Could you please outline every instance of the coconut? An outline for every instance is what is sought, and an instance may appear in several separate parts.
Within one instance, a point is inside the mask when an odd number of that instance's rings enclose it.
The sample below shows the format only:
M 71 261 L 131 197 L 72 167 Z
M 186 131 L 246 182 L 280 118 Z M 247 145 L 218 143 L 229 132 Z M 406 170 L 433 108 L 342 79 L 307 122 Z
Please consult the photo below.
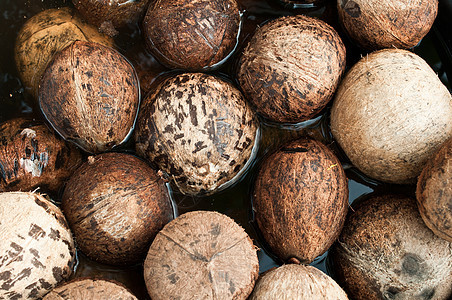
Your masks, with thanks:
M 314 140 L 300 139 L 287 144 L 264 160 L 256 177 L 253 196 L 253 209 L 258 226 L 271 251 L 284 261 L 294 258 L 304 263 L 309 263 L 327 250 L 338 236 L 343 226 L 348 206 L 348 194 L 347 179 L 340 163 L 336 157 L 326 146 Z
M 125 265 L 142 260 L 151 242 L 159 230 L 173 218 L 173 211 L 167 188 L 156 172 L 143 161 L 132 155 L 117 153 L 106 153 L 94 157 L 90 157 L 89 161 L 80 167 L 67 183 L 62 198 L 62 207 L 81 251 L 94 260 L 108 264 Z
M 452 294 L 452 244 L 436 236 L 424 223 L 418 211 L 415 200 L 405 196 L 388 195 L 380 196 L 375 195 L 358 204 L 347 218 L 344 228 L 337 242 L 332 249 L 331 258 L 340 283 L 351 298 L 364 299 L 448 299 Z
M 135 135 L 137 153 L 152 162 L 172 180 L 182 193 L 194 195 L 211 194 L 233 183 L 238 179 L 254 156 L 255 144 L 258 125 L 253 113 L 240 92 L 231 84 L 213 76 L 199 73 L 193 74 L 181 74 L 167 79 L 148 95 L 141 108 Z
M 95 42 L 109 46 L 113 46 L 113 40 L 99 33 L 96 28 L 86 23 L 71 8 L 67 8 L 45 10 L 29 19 L 24 25 L 19 32 L 16 39 L 15 50 L 15 59 L 17 68 L 22 82 L 25 88 L 36 97 L 38 92 L 39 81 L 46 67 L 56 52 L 60 51 L 74 41 L 78 40 Z
M 345 67 L 345 48 L 338 34 L 331 26 L 320 20 L 302 15 L 278 18 L 257 29 L 244 51 L 240 60 L 237 78 L 245 95 L 259 113 L 271 121 L 287 123 L 295 123 L 307 120 L 317 115 L 326 105 L 330 100 L 338 84 Z
M 158 0 L 151 3 L 144 19 L 143 26 L 145 40 L 149 50 L 164 64 L 170 67 L 192 70 L 199 70 L 215 66 L 227 58 L 233 51 L 237 43 L 240 25 L 240 16 L 237 0 Z
M 2 239 L 0 246 L 0 299 L 35 299 L 40 298 L 62 281 L 70 276 L 75 263 L 75 248 L 71 233 L 64 217 L 59 208 L 54 205 L 40 194 L 20 192 L 0 193 L 0 235 Z
M 437 235 L 442 238 L 452 242 L 452 153 L 452 138 L 443 144 L 440 148 L 427 163 L 424 167 L 418 179 L 417 184 L 416 195 L 419 211 L 426 225 Z
M 420 57 L 406 50 L 386 49 L 372 53 L 363 58 L 350 69 L 338 89 L 331 111 L 331 130 L 334 136 L 353 164 L 360 170 L 371 178 L 392 183 L 415 183 L 417 178 L 426 162 L 442 143 L 452 136 L 452 96 L 427 63 Z
M 104 152 L 124 142 L 132 131 L 136 117 L 140 99 L 139 83 L 133 67 L 120 53 L 113 49 L 99 44 L 90 42 L 76 41 L 58 53 L 45 71 L 39 89 L 39 104 L 42 112 L 54 129 L 65 139 L 73 142 L 85 151 L 92 153 Z
M 216 212 L 202 211 L 193 211 L 182 215 L 166 225 L 157 235 L 150 248 L 144 264 L 144 277 L 149 294 L 153 300 L 164 299 L 246 299 L 251 292 L 258 274 L 259 265 L 255 247 L 247 234 L 240 226 L 227 216 Z

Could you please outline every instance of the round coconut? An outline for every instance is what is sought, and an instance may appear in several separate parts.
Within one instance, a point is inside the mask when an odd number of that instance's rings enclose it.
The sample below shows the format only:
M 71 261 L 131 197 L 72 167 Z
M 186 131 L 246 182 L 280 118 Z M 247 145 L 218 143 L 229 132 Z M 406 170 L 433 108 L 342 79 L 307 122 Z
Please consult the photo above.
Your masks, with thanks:
M 284 265 L 266 272 L 259 277 L 249 300 L 268 299 L 308 299 L 345 300 L 349 298 L 339 285 L 330 277 L 315 267 L 293 264 Z
M 237 44 L 241 20 L 237 0 L 157 0 L 151 3 L 144 19 L 143 27 L 146 44 L 148 48 L 159 61 L 170 67 L 191 70 L 199 70 L 214 67 L 226 59 L 232 52 Z
M 80 250 L 92 259 L 104 263 L 118 265 L 125 265 L 142 260 L 146 254 L 148 248 L 158 231 L 173 218 L 173 211 L 167 188 L 156 172 L 143 161 L 133 155 L 117 153 L 106 153 L 94 157 L 90 157 L 89 161 L 81 166 L 68 182 L 65 188 L 62 198 L 62 208 L 73 231 Z
M 426 225 L 437 235 L 442 238 L 452 242 L 452 152 L 452 137 L 442 145 L 438 151 L 427 163 L 424 167 L 418 179 L 416 193 L 417 202 L 420 213 Z
M 347 218 L 344 228 L 337 243 L 333 246 L 331 256 L 339 282 L 343 284 L 344 289 L 351 298 L 364 299 L 448 299 L 452 294 L 452 244 L 436 236 L 424 223 L 418 211 L 415 200 L 404 196 L 390 195 L 378 196 L 374 195 L 358 204 Z
M 137 152 L 152 162 L 172 180 L 182 193 L 194 195 L 211 194 L 233 183 L 243 172 L 255 156 L 255 143 L 258 130 L 258 123 L 252 111 L 239 91 L 231 84 L 213 76 L 199 73 L 193 74 L 182 74 L 169 78 L 148 95 L 141 108 L 135 135 Z
M 17 68 L 22 82 L 25 88 L 36 97 L 37 97 L 39 81 L 46 67 L 56 53 L 64 48 L 74 41 L 78 40 L 95 42 L 109 46 L 113 46 L 113 40 L 104 35 L 100 34 L 95 27 L 86 23 L 71 9 L 67 8 L 45 10 L 29 19 L 21 29 L 16 38 L 15 51 L 15 59 Z
M 264 160 L 256 177 L 253 196 L 253 209 L 258 226 L 271 251 L 284 261 L 294 258 L 303 263 L 309 263 L 328 249 L 339 235 L 344 223 L 348 206 L 348 192 L 347 179 L 340 163 L 336 157 L 326 146 L 314 140 L 300 139 L 287 144 L 269 156 Z
M 55 55 L 54 59 L 48 66 L 43 75 L 39 89 L 39 103 L 41 110 L 46 118 L 56 131 L 65 139 L 74 143 L 87 152 L 96 153 L 107 151 L 124 142 L 132 132 L 140 100 L 140 93 L 138 80 L 133 67 L 120 53 L 113 49 L 96 43 L 80 41 L 76 41 Z
M 40 298 L 54 288 L 58 283 L 71 275 L 75 262 L 75 248 L 71 233 L 62 212 L 48 200 L 39 194 L 20 192 L 0 193 L 0 234 L 2 241 L 0 245 L 0 299 L 35 299 Z
M 255 246 L 245 231 L 230 218 L 220 213 L 208 211 L 194 211 L 182 215 L 166 225 L 157 235 L 149 250 L 144 266 L 144 277 L 149 294 L 153 300 L 166 299 L 247 299 L 252 290 L 258 275 L 259 265 Z
M 339 36 L 333 28 L 321 20 L 302 15 L 278 18 L 257 29 L 244 51 L 240 59 L 237 78 L 246 96 L 260 114 L 274 122 L 289 123 L 295 123 L 307 120 L 317 115 L 327 105 L 335 91 L 345 67 L 345 48 Z
M 0 191 L 30 191 L 39 187 L 43 192 L 57 192 L 66 180 L 82 162 L 81 154 L 79 150 L 62 140 L 40 121 L 35 121 L 25 118 L 18 118 L 6 121 L 0 125 L 0 166 L 1 172 Z
M 337 0 L 337 5 L 340 21 L 350 37 L 360 46 L 368 50 L 373 50 L 387 48 L 399 48 L 406 49 L 416 46 L 429 31 L 436 17 L 438 10 L 438 0 L 429 0 L 425 1 L 419 0 L 390 0 L 386 1 L 370 0 Z
M 427 160 L 439 147 L 442 143 L 452 136 L 452 96 L 427 63 L 420 57 L 406 50 L 386 49 L 369 54 L 352 67 L 339 86 L 331 111 L 331 130 L 334 136 L 353 164 L 369 177 L 386 182 L 403 184 L 415 182 Z

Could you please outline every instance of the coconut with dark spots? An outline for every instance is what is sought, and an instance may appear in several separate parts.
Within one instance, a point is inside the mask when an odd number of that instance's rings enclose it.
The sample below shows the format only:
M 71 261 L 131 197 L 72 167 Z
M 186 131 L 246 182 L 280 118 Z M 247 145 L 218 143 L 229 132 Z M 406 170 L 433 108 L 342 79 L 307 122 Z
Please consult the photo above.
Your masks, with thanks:
M 343 230 L 337 242 L 332 248 L 331 257 L 339 282 L 351 298 L 371 300 L 376 299 L 448 299 L 452 294 L 452 243 L 437 237 L 424 223 L 418 211 L 415 199 L 400 195 L 374 195 L 359 202 L 348 216 Z
M 252 290 L 258 275 L 259 266 L 256 248 L 246 232 L 230 218 L 217 212 L 209 211 L 193 211 L 182 215 L 166 225 L 157 235 L 150 248 L 144 264 L 144 278 L 149 295 L 153 300 L 166 299 L 178 299 L 182 300 L 201 299 L 247 299 Z
M 173 210 L 166 185 L 153 169 L 140 159 L 130 154 L 114 153 L 107 153 L 92 157 L 75 172 L 66 185 L 62 198 L 62 207 L 81 251 L 94 260 L 104 263 L 116 265 L 127 265 L 143 259 L 150 244 L 159 230 L 173 218 Z
M 294 259 L 303 263 L 309 263 L 328 249 L 339 235 L 344 223 L 348 206 L 348 192 L 347 179 L 341 164 L 335 155 L 324 145 L 317 141 L 303 138 L 287 144 L 264 159 L 256 178 L 253 195 L 253 209 L 258 226 L 271 251 L 284 262 Z
M 281 17 L 268 23 L 257 29 L 244 51 L 240 59 L 237 78 L 247 98 L 261 115 L 274 122 L 285 123 L 296 123 L 313 118 L 323 109 L 330 100 L 338 84 L 345 67 L 345 48 L 338 34 L 331 26 L 320 20 L 302 15 Z
M 75 262 L 75 247 L 71 233 L 64 216 L 58 207 L 41 195 L 36 193 L 18 192 L 5 192 L 0 194 L 0 235 L 2 240 L 0 244 L 0 299 L 36 299 L 40 298 L 50 291 L 60 282 L 66 279 L 71 275 Z
M 240 15 L 237 0 L 156 0 L 151 3 L 144 19 L 143 26 L 145 40 L 148 48 L 159 61 L 170 67 L 191 70 L 198 70 L 215 67 L 227 58 L 232 52 L 237 44 L 240 26 Z
M 211 194 L 218 191 L 235 182 L 240 176 L 255 156 L 255 143 L 258 130 L 258 124 L 254 114 L 239 91 L 232 84 L 210 75 L 198 73 L 192 74 L 181 74 L 167 79 L 148 95 L 144 101 L 140 111 L 135 134 L 137 152 L 143 157 L 149 160 L 171 180 L 183 194 L 198 195 Z
M 66 180 L 82 162 L 82 157 L 80 152 L 77 148 L 61 139 L 41 121 L 36 121 L 25 118 L 19 118 L 6 121 L 0 125 L 0 134 L 1 138 L 0 143 L 0 191 L 30 191 L 39 187 L 42 192 L 57 192 Z
M 17 36 L 15 47 L 15 59 L 17 68 L 23 85 L 33 96 L 37 97 L 39 81 L 46 67 L 56 53 L 64 48 L 74 41 L 78 40 L 95 42 L 109 46 L 113 46 L 113 40 L 104 35 L 99 33 L 95 27 L 83 21 L 73 9 L 67 7 L 58 9 L 50 9 L 43 11 L 29 19 L 23 26 Z
M 107 151 L 124 142 L 132 132 L 140 100 L 140 92 L 138 80 L 133 67 L 120 53 L 113 49 L 93 42 L 76 41 L 58 53 L 44 72 L 39 89 L 39 104 L 42 112 L 54 129 L 65 139 L 74 143 L 87 152 L 96 153 Z
M 396 48 L 407 49 L 416 46 L 430 30 L 436 17 L 438 10 L 438 0 L 389 0 L 385 1 L 371 0 L 337 0 L 337 5 L 340 22 L 350 37 L 359 45 L 365 49 L 370 50 L 374 50 L 386 48 Z

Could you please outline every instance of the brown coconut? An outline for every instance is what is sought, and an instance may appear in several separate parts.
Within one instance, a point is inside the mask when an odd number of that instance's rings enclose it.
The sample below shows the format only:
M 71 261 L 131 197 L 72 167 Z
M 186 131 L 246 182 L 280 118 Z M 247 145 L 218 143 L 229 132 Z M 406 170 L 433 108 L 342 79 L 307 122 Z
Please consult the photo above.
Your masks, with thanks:
M 15 59 L 17 68 L 22 82 L 26 89 L 36 97 L 38 92 L 38 87 L 40 79 L 47 65 L 55 54 L 76 40 L 87 41 L 91 41 L 109 46 L 113 46 L 113 40 L 99 33 L 96 28 L 82 20 L 72 9 L 66 7 L 58 9 L 48 9 L 34 16 L 27 21 L 21 29 L 16 38 L 15 51 Z
M 339 285 L 330 277 L 315 267 L 295 264 L 284 265 L 266 272 L 260 276 L 251 295 L 250 300 L 271 299 L 314 299 L 337 300 L 346 300 L 348 297 Z
M 452 136 L 452 96 L 434 72 L 422 58 L 406 50 L 387 49 L 375 52 L 363 58 L 348 72 L 337 91 L 331 112 L 331 130 L 334 136 L 353 164 L 360 170 L 371 178 L 392 183 L 414 183 L 426 162 L 442 143 Z
M 42 297 L 59 283 L 71 275 L 75 262 L 75 248 L 71 233 L 62 212 L 54 205 L 41 195 L 35 193 L 15 192 L 0 193 L 0 234 L 2 241 L 0 245 L 0 299 L 36 299 Z
M 418 0 L 414 1 L 410 0 L 389 0 L 385 1 L 371 0 L 337 0 L 337 5 L 340 21 L 350 37 L 359 45 L 365 49 L 372 50 L 387 48 L 399 48 L 406 49 L 416 46 L 429 31 L 436 17 L 438 10 L 438 0 Z
M 137 153 L 152 162 L 171 179 L 182 193 L 194 195 L 211 194 L 234 182 L 243 172 L 254 156 L 255 144 L 258 126 L 256 118 L 240 92 L 231 84 L 213 76 L 199 73 L 193 74 L 182 74 L 169 78 L 160 85 L 145 99 L 140 111 L 135 134 Z
M 338 276 L 339 281 L 350 298 L 371 300 L 376 299 L 448 299 L 452 294 L 452 244 L 436 236 L 424 223 L 418 211 L 415 200 L 405 196 L 388 195 L 382 196 L 375 195 L 358 204 L 347 218 L 344 228 L 337 242 L 332 249 L 331 257 L 334 263 L 334 269 Z
M 170 67 L 192 70 L 200 70 L 206 68 L 213 67 L 223 61 L 234 49 L 237 43 L 240 26 L 240 15 L 237 0 L 157 0 L 151 3 L 144 19 L 143 26 L 145 40 L 149 50 L 164 64 Z
M 173 211 L 167 188 L 156 172 L 143 161 L 133 155 L 117 153 L 106 153 L 94 157 L 90 157 L 89 161 L 80 167 L 67 183 L 62 198 L 62 208 L 73 231 L 80 250 L 92 259 L 104 263 L 118 265 L 125 265 L 142 260 L 152 240 L 160 229 L 173 218 Z
M 338 236 L 343 226 L 348 206 L 348 192 L 347 179 L 340 163 L 336 157 L 326 146 L 314 140 L 300 139 L 287 144 L 263 160 L 255 182 L 253 197 L 253 208 L 258 226 L 271 251 L 284 261 L 294 258 L 304 263 L 309 263 L 327 250 Z
M 39 187 L 43 192 L 57 192 L 65 181 L 82 162 L 81 152 L 78 149 L 62 140 L 41 121 L 35 121 L 25 118 L 18 118 L 6 121 L 0 125 L 0 168 L 1 172 L 0 191 L 30 191 Z
M 307 120 L 317 115 L 326 105 L 330 100 L 338 84 L 345 67 L 345 48 L 339 36 L 333 28 L 321 20 L 302 15 L 278 18 L 257 29 L 244 51 L 240 60 L 237 78 L 247 98 L 255 106 L 257 111 L 266 118 L 276 122 L 295 123 Z
M 182 215 L 166 225 L 158 234 L 150 247 L 144 266 L 144 277 L 149 294 L 153 300 L 166 299 L 246 299 L 251 292 L 258 274 L 259 265 L 255 246 L 245 231 L 230 218 L 220 213 L 208 211 L 194 211 Z
M 39 104 L 42 112 L 54 129 L 65 139 L 71 141 L 87 152 L 96 153 L 107 151 L 124 142 L 132 132 L 140 100 L 140 93 L 138 80 L 132 65 L 116 50 L 99 44 L 90 42 L 76 41 L 58 53 L 45 71 L 39 89 Z
M 440 148 L 427 163 L 424 167 L 418 179 L 417 184 L 416 195 L 419 211 L 426 225 L 437 235 L 442 238 L 452 242 L 452 138 L 443 144 Z

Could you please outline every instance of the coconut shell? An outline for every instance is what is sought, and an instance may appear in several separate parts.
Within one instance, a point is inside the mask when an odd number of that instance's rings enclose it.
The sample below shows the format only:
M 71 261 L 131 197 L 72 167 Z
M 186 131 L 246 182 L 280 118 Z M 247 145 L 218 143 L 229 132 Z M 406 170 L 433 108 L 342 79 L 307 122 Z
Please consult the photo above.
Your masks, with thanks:
M 345 48 L 338 34 L 331 26 L 320 20 L 302 15 L 278 18 L 257 29 L 244 51 L 240 59 L 237 78 L 247 98 L 261 115 L 272 121 L 286 123 L 295 123 L 307 120 L 317 115 L 327 105 L 335 91 L 345 67 Z
M 246 299 L 251 292 L 258 274 L 259 265 L 255 247 L 246 232 L 240 226 L 227 216 L 216 212 L 200 211 L 194 211 L 182 215 L 166 225 L 158 234 L 150 247 L 144 266 L 144 277 L 149 294 L 153 300 L 164 299 Z
M 452 152 L 452 138 L 443 144 L 440 148 L 427 163 L 424 167 L 418 179 L 417 184 L 416 195 L 419 211 L 426 225 L 437 235 L 442 238 L 452 242 Z
M 71 141 L 87 152 L 96 153 L 107 151 L 124 142 L 132 132 L 140 100 L 140 93 L 138 80 L 132 65 L 116 50 L 96 43 L 76 41 L 58 53 L 45 71 L 39 89 L 39 104 L 42 112 L 54 129 L 65 139 Z
M 347 179 L 340 163 L 336 157 L 326 146 L 314 140 L 300 139 L 287 144 L 264 160 L 256 177 L 253 196 L 253 208 L 256 220 L 263 237 L 274 254 L 284 261 L 294 258 L 304 263 L 309 263 L 327 250 L 338 236 L 343 226 L 348 206 L 348 192 Z
M 401 48 L 406 49 L 416 46 L 429 31 L 436 17 L 438 10 L 438 0 L 429 0 L 425 1 L 421 0 L 390 0 L 386 1 L 370 0 L 337 0 L 337 5 L 340 21 L 350 37 L 359 45 L 365 49 L 372 50 L 387 48 Z
M 256 118 L 240 92 L 231 84 L 207 74 L 197 73 L 193 74 L 182 74 L 169 78 L 148 95 L 141 108 L 135 133 L 137 153 L 153 163 L 171 179 L 182 193 L 194 195 L 211 194 L 234 182 L 243 172 L 254 157 L 255 143 L 258 126 Z
M 1 138 L 0 151 L 0 168 L 1 172 L 0 191 L 30 191 L 39 187 L 43 192 L 57 192 L 65 181 L 82 162 L 81 152 L 73 146 L 65 142 L 56 135 L 42 122 L 24 118 L 17 118 L 8 120 L 0 125 L 0 134 Z
M 452 96 L 427 63 L 420 57 L 406 50 L 388 49 L 375 52 L 363 58 L 350 69 L 338 89 L 331 111 L 331 131 L 341 147 L 355 166 L 369 177 L 386 182 L 395 183 L 415 183 L 428 158 L 439 148 L 442 143 L 452 136 Z
M 30 91 L 37 98 L 39 81 L 46 67 L 51 60 L 55 53 L 63 49 L 76 40 L 96 42 L 108 46 L 113 46 L 114 41 L 106 36 L 99 33 L 96 28 L 88 24 L 77 15 L 74 10 L 66 7 L 58 9 L 48 9 L 34 16 L 27 21 L 21 29 L 16 38 L 15 51 L 15 59 L 17 68 L 22 82 L 26 89 Z
M 143 259 L 151 242 L 159 230 L 173 218 L 173 211 L 167 188 L 156 172 L 143 161 L 132 155 L 117 153 L 106 153 L 94 157 L 90 157 L 89 161 L 80 167 L 67 183 L 62 198 L 62 208 L 77 241 L 80 250 L 92 259 L 103 263 L 119 265 L 126 265 Z
M 151 3 L 144 19 L 143 27 L 146 44 L 155 57 L 162 63 L 170 67 L 191 70 L 199 70 L 217 65 L 233 51 L 237 43 L 240 25 L 240 15 L 237 0 L 156 0 Z
M 0 299 L 36 299 L 42 297 L 59 283 L 71 275 L 75 262 L 75 248 L 71 233 L 64 217 L 59 208 L 58 208 L 40 194 L 20 192 L 0 193 L 0 234 L 2 241 L 0 245 Z

